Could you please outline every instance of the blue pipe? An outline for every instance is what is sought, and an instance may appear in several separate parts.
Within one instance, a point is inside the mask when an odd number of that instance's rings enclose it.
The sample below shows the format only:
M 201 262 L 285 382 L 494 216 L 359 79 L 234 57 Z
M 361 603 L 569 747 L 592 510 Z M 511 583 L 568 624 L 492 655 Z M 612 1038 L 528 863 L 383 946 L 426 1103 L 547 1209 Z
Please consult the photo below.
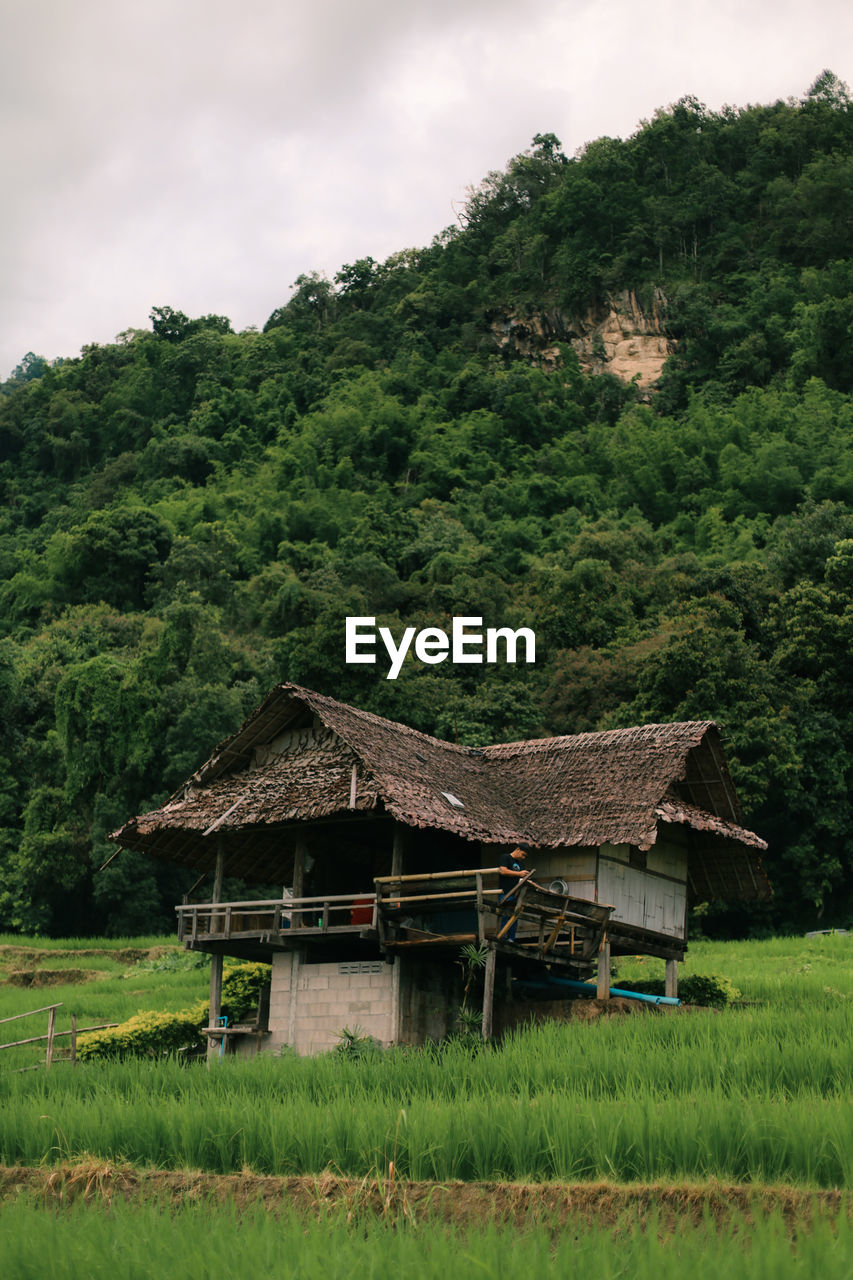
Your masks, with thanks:
M 597 995 L 597 985 L 590 983 L 586 983 L 576 980 L 553 976 L 546 980 L 532 981 L 519 980 L 522 985 L 545 990 L 551 989 L 556 986 L 563 987 L 584 994 Z M 610 995 L 638 1000 L 649 1003 L 680 1006 L 680 1000 L 674 997 L 660 996 L 612 987 L 608 990 Z

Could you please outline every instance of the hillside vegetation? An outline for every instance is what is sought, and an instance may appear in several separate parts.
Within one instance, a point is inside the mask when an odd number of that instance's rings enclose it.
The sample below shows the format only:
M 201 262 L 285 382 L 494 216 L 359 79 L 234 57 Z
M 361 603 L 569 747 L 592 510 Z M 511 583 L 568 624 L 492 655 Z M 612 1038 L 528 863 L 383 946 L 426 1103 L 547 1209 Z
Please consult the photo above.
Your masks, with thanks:
M 0 768 L 0 905 L 6 929 L 46 933 L 138 933 L 169 927 L 184 884 L 178 871 L 127 852 L 99 872 L 113 850 L 104 837 L 130 815 L 161 802 L 279 679 L 289 679 L 467 745 L 671 719 L 712 718 L 721 722 L 748 824 L 770 840 L 767 864 L 777 895 L 762 917 L 713 908 L 702 915 L 707 932 L 848 921 L 852 907 L 853 825 L 849 796 L 853 630 L 853 263 L 850 256 L 853 112 L 846 88 L 826 71 L 802 100 L 711 112 L 691 98 L 659 111 L 627 140 L 600 138 L 569 158 L 549 133 L 472 190 L 458 221 L 426 247 L 344 265 L 333 280 L 306 273 L 260 331 L 233 332 L 228 319 L 154 306 L 151 326 L 52 365 L 30 352 L 2 387 L 0 405 L 0 699 L 5 721 Z M 427 666 L 409 659 L 395 682 L 379 667 L 345 665 L 345 615 L 372 616 L 395 632 L 480 615 L 487 625 L 532 626 L 538 641 L 536 666 Z M 664 334 L 671 352 L 654 387 L 614 377 L 593 334 L 591 358 L 577 341 L 625 297 Z

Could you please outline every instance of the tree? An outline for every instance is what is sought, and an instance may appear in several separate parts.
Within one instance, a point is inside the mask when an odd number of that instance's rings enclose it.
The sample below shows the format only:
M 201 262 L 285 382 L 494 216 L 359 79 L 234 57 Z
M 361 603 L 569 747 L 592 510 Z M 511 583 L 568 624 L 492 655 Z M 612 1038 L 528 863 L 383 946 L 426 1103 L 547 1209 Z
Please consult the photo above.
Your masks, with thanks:
M 171 534 L 165 523 L 153 513 L 143 508 L 121 508 L 93 513 L 86 522 L 69 533 L 55 535 L 48 550 L 49 563 L 62 598 L 75 602 L 97 602 L 103 600 L 120 608 L 143 609 L 148 578 L 153 568 L 167 559 L 171 545 Z

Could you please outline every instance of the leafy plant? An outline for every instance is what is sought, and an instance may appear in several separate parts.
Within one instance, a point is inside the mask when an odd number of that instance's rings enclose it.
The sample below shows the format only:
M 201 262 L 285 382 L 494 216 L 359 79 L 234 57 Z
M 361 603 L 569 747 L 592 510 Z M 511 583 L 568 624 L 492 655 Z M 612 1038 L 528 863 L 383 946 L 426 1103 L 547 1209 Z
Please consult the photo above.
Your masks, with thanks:
M 697 975 L 691 974 L 679 978 L 678 994 L 682 1003 L 723 1009 L 727 1004 L 743 999 L 742 992 L 726 977 L 714 974 L 708 975 Z M 665 982 L 661 978 L 636 981 L 620 981 L 618 985 L 623 989 L 653 995 L 663 996 L 665 992 Z
M 354 1028 L 344 1027 L 338 1034 L 338 1043 L 333 1051 L 336 1055 L 347 1058 L 358 1059 L 375 1055 L 381 1051 L 381 1045 L 375 1038 L 364 1032 L 357 1024 Z

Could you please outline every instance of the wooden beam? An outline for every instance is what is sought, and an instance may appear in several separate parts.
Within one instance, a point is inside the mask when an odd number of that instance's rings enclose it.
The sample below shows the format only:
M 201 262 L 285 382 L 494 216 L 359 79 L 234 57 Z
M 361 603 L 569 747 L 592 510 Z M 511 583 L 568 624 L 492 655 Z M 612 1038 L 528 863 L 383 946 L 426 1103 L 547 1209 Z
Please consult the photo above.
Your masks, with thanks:
M 406 850 L 409 843 L 409 829 L 399 822 L 395 822 L 393 830 L 392 864 L 391 869 L 391 878 L 402 878 Z
M 453 879 L 464 877 L 475 877 L 479 874 L 484 876 L 491 874 L 500 874 L 500 867 L 492 868 L 475 868 L 460 870 L 418 874 L 396 875 L 376 877 L 374 881 L 376 885 L 385 885 L 418 881 L 428 882 L 436 880 Z
M 521 890 L 513 908 L 513 912 L 509 919 L 505 922 L 496 935 L 496 940 L 500 941 L 518 921 L 522 913 L 526 886 L 524 886 Z
M 243 795 L 213 822 L 203 833 L 203 837 L 209 836 L 217 830 L 227 819 L 245 800 L 249 798 L 250 792 Z
M 45 1041 L 49 1038 L 46 1034 L 36 1036 L 27 1038 L 19 1041 L 0 1044 L 0 1050 Z M 81 1034 L 87 1032 L 113 1028 L 119 1025 L 118 1023 L 108 1023 L 91 1026 L 76 1029 Z M 55 1031 L 54 1035 L 54 1039 L 77 1034 L 72 1030 L 63 1031 Z M 72 1021 L 74 1021 L 74 1015 L 72 1015 Z
M 707 741 L 711 757 L 720 774 L 720 778 L 729 807 L 734 822 L 739 825 L 742 820 L 738 810 L 733 790 L 723 761 L 718 758 L 713 739 L 713 731 L 710 731 L 703 741 Z
M 665 996 L 675 998 L 677 998 L 678 990 L 678 960 L 674 959 L 667 959 L 665 963 Z
M 53 1054 L 56 1014 L 56 1008 L 51 1008 L 49 1012 L 45 1066 L 48 1070 L 52 1063 Z
M 304 869 L 306 850 L 306 845 L 304 839 L 297 837 L 294 850 L 292 896 L 293 901 L 302 898 L 304 885 Z M 291 917 L 291 929 L 297 929 L 301 927 L 301 914 L 292 910 Z
M 482 874 L 477 872 L 476 881 L 476 900 L 478 943 L 481 947 L 485 941 L 485 922 L 483 910 L 483 895 Z
M 491 944 L 489 948 L 485 971 L 483 1005 L 482 1034 L 484 1040 L 490 1040 L 492 1033 L 496 960 L 497 952 L 495 946 Z
M 380 899 L 380 905 L 385 906 L 391 904 L 395 906 L 419 902 L 434 902 L 439 903 L 449 900 L 469 899 L 476 902 L 476 891 L 472 889 L 467 889 L 462 891 L 452 892 L 432 893 L 399 897 L 394 895 Z M 497 897 L 500 893 L 500 889 L 482 890 L 482 897 Z
M 6 1017 L 0 1018 L 0 1023 L 4 1023 L 9 1021 L 16 1020 L 43 1012 L 47 1012 L 51 1009 L 55 1009 L 62 1006 L 62 1002 L 50 1006 L 46 1006 L 38 1009 L 17 1014 Z
M 602 1000 L 610 1000 L 610 944 L 605 934 L 599 946 L 598 957 L 597 984 L 597 999 Z
M 217 847 L 212 898 L 211 901 L 217 904 L 221 901 L 224 875 L 225 855 L 224 841 L 220 838 L 217 842 Z
M 400 948 L 405 948 L 429 946 L 435 947 L 471 943 L 476 943 L 477 935 L 473 933 L 458 933 L 445 935 L 432 934 L 412 939 L 388 939 L 385 944 L 388 950 L 396 950 Z

